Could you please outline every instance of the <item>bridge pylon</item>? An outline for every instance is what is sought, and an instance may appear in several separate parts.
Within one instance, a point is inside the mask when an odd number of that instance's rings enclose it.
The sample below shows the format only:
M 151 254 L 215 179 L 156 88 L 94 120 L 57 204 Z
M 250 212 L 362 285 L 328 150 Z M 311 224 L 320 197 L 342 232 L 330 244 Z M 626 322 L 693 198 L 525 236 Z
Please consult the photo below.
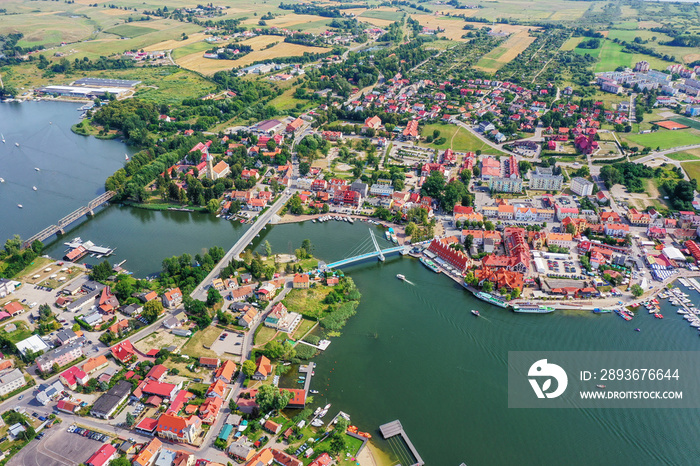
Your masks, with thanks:
M 376 238 L 372 229 L 369 229 L 370 235 L 374 245 L 375 249 L 378 254 L 378 257 L 381 262 L 385 261 L 385 257 L 377 242 Z

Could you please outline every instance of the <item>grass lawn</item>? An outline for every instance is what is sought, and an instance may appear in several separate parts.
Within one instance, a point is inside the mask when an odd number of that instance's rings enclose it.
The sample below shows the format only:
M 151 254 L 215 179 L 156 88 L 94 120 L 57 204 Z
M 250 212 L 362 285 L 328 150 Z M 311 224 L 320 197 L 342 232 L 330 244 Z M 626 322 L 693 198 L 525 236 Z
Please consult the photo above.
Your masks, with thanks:
M 302 337 L 311 329 L 316 325 L 316 321 L 306 319 L 302 319 L 301 323 L 299 325 L 291 337 L 296 340 Z
M 670 119 L 670 120 L 690 127 L 696 129 L 700 129 L 700 121 L 693 119 L 685 117 L 676 117 L 678 118 L 674 118 Z
M 254 341 L 254 345 L 259 346 L 263 346 L 270 341 L 273 340 L 277 333 L 277 330 L 263 325 L 258 327 L 258 331 L 256 332 Z
M 173 49 L 171 53 L 172 59 L 176 60 L 189 54 L 197 52 L 203 52 L 211 49 L 218 46 L 216 44 L 212 44 L 205 42 L 196 42 L 194 43 L 188 44 L 178 48 Z
M 644 147 L 650 147 L 655 150 L 658 147 L 663 150 L 681 146 L 696 144 L 700 144 L 700 132 L 689 129 L 684 130 L 677 130 L 673 131 L 667 130 L 660 130 L 655 132 L 643 134 L 625 134 L 622 138 L 633 144 Z
M 190 371 L 187 366 L 195 362 L 193 359 L 191 363 L 179 362 L 175 362 L 168 358 L 163 364 L 169 369 L 179 369 L 179 375 L 182 376 L 194 378 L 200 377 L 204 379 L 207 375 L 206 373 L 200 374 Z M 204 369 L 207 371 L 209 369 Z
M 665 156 L 673 160 L 680 161 L 685 161 L 700 160 L 700 156 L 698 156 L 688 152 L 678 152 L 670 154 L 669 154 Z
M 305 290 L 299 289 L 294 289 L 289 292 L 283 301 L 283 303 L 289 312 L 296 312 L 308 317 L 317 318 L 321 316 L 327 305 L 322 303 L 326 296 L 332 291 L 332 287 L 316 286 Z
M 700 162 L 688 162 L 682 164 L 683 169 L 685 170 L 690 179 L 696 179 L 700 184 Z
M 13 343 L 16 343 L 30 337 L 32 334 L 32 332 L 24 322 L 20 321 L 14 321 L 3 324 L 3 336 L 4 336 Z M 18 327 L 15 331 L 11 332 L 6 332 L 5 327 L 10 324 L 14 324 Z
M 210 326 L 203 330 L 196 332 L 190 339 L 187 344 L 183 347 L 181 352 L 197 358 L 202 357 L 218 357 L 218 355 L 213 351 L 209 349 L 223 331 L 215 326 Z
M 32 276 L 39 270 L 43 270 L 48 265 L 53 263 L 54 261 L 53 259 L 42 257 L 38 257 L 18 275 L 21 277 L 19 281 L 26 281 L 26 279 Z
M 402 11 L 396 12 L 398 11 L 376 10 L 367 10 L 359 16 L 361 17 L 372 18 L 385 20 L 392 21 L 399 21 L 406 13 Z
M 421 136 L 425 137 L 433 134 L 434 130 L 440 131 L 440 136 L 446 139 L 445 143 L 438 145 L 421 142 L 420 145 L 432 148 L 444 149 L 451 148 L 456 151 L 474 151 L 481 150 L 484 154 L 505 155 L 503 152 L 493 148 L 468 131 L 461 127 L 455 125 L 441 124 L 431 124 L 422 127 Z

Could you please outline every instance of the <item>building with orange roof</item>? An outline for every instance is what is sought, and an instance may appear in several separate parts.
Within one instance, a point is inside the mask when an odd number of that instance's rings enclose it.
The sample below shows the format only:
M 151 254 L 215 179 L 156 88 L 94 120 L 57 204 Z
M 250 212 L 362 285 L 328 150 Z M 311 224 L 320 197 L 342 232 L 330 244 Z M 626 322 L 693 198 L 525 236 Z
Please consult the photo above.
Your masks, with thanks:
M 199 408 L 199 416 L 203 423 L 211 425 L 215 422 L 218 416 L 222 406 L 223 402 L 222 398 L 215 396 L 211 396 L 206 398 L 203 404 Z
M 154 463 L 162 448 L 162 442 L 158 438 L 154 438 L 133 458 L 132 463 L 133 466 L 150 466 Z
M 226 385 L 222 380 L 217 380 L 211 384 L 208 388 L 206 395 L 207 397 L 214 396 L 223 399 L 224 397 Z
M 306 274 L 296 273 L 293 279 L 293 288 L 296 289 L 308 289 L 310 284 L 310 279 L 308 274 Z
M 158 423 L 155 430 L 157 435 L 168 440 L 181 443 L 183 442 L 192 444 L 199 434 L 201 430 L 202 421 L 198 416 L 191 416 L 186 418 L 173 414 L 164 413 L 158 419 Z
M 496 159 L 492 157 L 485 157 L 481 162 L 481 179 L 487 180 L 493 177 L 501 177 L 501 163 Z
M 471 265 L 472 261 L 466 254 L 449 246 L 453 243 L 458 243 L 458 240 L 455 236 L 450 238 L 440 239 L 433 239 L 428 247 L 428 251 L 436 256 L 439 260 L 448 264 L 462 273 Z
M 261 451 L 254 456 L 247 462 L 245 466 L 268 466 L 272 464 L 274 460 L 271 450 L 266 448 Z
M 126 363 L 131 360 L 132 357 L 135 357 L 135 351 L 132 344 L 129 340 L 125 340 L 110 348 L 111 352 L 114 358 L 123 363 Z
M 557 247 L 566 248 L 570 250 L 574 247 L 574 243 L 572 234 L 568 233 L 548 233 L 546 243 L 548 247 L 554 246 Z
M 510 291 L 517 288 L 522 291 L 524 285 L 523 274 L 519 272 L 507 270 L 506 268 L 491 268 L 481 265 L 483 266 L 474 272 L 476 279 L 478 280 L 479 286 L 482 286 L 484 282 L 488 281 L 493 283 L 495 288 L 498 289 L 504 288 Z
M 111 291 L 110 286 L 105 286 L 102 290 L 99 300 L 98 306 L 100 310 L 103 314 L 109 314 L 114 313 L 119 306 L 119 302 L 115 295 Z
M 128 319 L 123 319 L 118 322 L 110 326 L 108 329 L 109 332 L 115 335 L 117 335 L 122 332 L 127 331 L 128 331 L 129 327 L 129 323 Z
M 501 205 L 499 206 L 498 207 L 498 218 L 501 220 L 513 220 L 515 215 L 515 210 L 514 206 L 510 205 Z
M 163 295 L 163 304 L 166 308 L 170 308 L 178 305 L 182 303 L 183 296 L 181 291 L 179 287 L 166 291 Z
M 297 131 L 304 123 L 304 121 L 300 118 L 296 118 L 293 122 L 289 123 L 286 127 L 286 132 L 291 133 L 293 133 Z
M 232 382 L 236 371 L 236 365 L 232 360 L 227 360 L 219 367 L 218 367 L 214 374 L 214 378 L 218 381 L 228 384 Z
M 270 361 L 266 356 L 262 355 L 256 359 L 256 370 L 252 378 L 255 380 L 265 380 L 269 376 L 272 371 L 272 366 Z
M 417 120 L 410 120 L 403 131 L 402 135 L 404 139 L 418 139 L 419 135 L 418 128 L 419 124 Z
M 381 119 L 377 116 L 376 115 L 372 117 L 368 117 L 365 121 L 364 126 L 364 128 L 376 129 L 375 130 L 380 128 L 382 124 L 382 123 Z
M 102 355 L 87 359 L 85 363 L 82 365 L 82 369 L 85 373 L 90 374 L 94 372 L 107 366 L 108 362 L 106 356 Z

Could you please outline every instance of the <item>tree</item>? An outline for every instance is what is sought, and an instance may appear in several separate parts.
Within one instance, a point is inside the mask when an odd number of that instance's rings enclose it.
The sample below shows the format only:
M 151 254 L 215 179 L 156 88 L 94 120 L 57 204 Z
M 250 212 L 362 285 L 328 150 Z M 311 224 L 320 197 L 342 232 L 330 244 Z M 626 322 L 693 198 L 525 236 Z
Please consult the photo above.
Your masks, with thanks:
M 274 408 L 276 402 L 275 398 L 279 395 L 279 389 L 272 385 L 263 385 L 259 387 L 255 400 L 258 405 L 261 412 L 266 413 L 270 411 Z
M 468 252 L 471 248 L 473 244 L 474 237 L 472 234 L 468 234 L 466 238 L 465 239 L 465 247 Z
M 631 291 L 634 297 L 640 297 L 644 292 L 643 288 L 638 284 L 635 284 L 631 286 Z
M 130 412 L 127 412 L 126 417 L 126 421 L 127 425 L 131 428 L 134 424 L 136 420 L 135 416 Z
M 438 171 L 433 171 L 426 179 L 422 187 L 422 193 L 435 199 L 442 199 L 442 192 L 445 187 L 445 182 L 443 174 Z
M 302 241 L 301 248 L 303 248 L 310 256 L 313 250 L 313 246 L 310 240 L 309 239 L 305 239 Z
M 413 222 L 409 222 L 405 228 L 405 232 L 406 236 L 412 236 L 415 234 L 417 229 L 417 225 Z
M 107 260 L 105 260 L 93 267 L 92 272 L 90 276 L 91 279 L 96 281 L 103 282 L 107 280 L 107 278 L 113 274 L 113 270 L 112 267 Z
M 206 302 L 207 306 L 211 307 L 220 302 L 224 300 L 223 299 L 220 293 L 217 289 L 212 286 L 208 289 L 207 294 L 207 300 Z
M 486 221 L 485 220 L 484 225 L 485 230 L 490 231 L 494 231 L 495 229 L 495 228 L 494 224 L 490 221 Z
M 494 286 L 493 283 L 494 282 L 486 281 L 483 284 L 482 288 L 484 292 L 488 292 L 486 293 L 493 291 Z
M 253 376 L 256 370 L 256 366 L 254 361 L 250 360 L 245 360 L 247 361 L 243 362 L 241 370 L 246 377 L 251 377 Z
M 164 310 L 162 302 L 159 300 L 155 299 L 146 303 L 143 310 L 142 317 L 150 323 L 155 322 Z
M 264 245 L 265 252 L 267 257 L 273 256 L 272 255 L 272 249 L 271 245 L 268 240 L 265 240 Z
M 576 231 L 576 228 L 574 224 L 573 223 L 569 223 L 566 227 L 566 232 L 573 235 Z
M 219 205 L 219 201 L 216 199 L 210 199 L 208 203 L 207 204 L 207 209 L 210 213 L 214 213 L 218 211 Z

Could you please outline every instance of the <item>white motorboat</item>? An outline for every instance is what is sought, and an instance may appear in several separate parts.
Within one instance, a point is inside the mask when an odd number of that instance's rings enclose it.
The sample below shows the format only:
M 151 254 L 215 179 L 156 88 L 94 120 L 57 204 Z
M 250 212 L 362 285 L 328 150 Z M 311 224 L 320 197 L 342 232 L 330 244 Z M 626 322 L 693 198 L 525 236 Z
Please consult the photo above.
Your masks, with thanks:
M 34 170 L 38 172 L 41 170 L 37 167 L 33 168 L 36 169 Z
M 17 208 L 23 208 L 23 205 L 21 204 L 16 205 L 19 207 Z
M 20 144 L 16 142 L 15 145 L 18 147 L 20 147 Z
M 4 183 L 6 181 L 2 178 L 0 178 L 0 183 Z
M 39 189 L 35 186 L 32 186 L 32 188 L 35 192 L 36 191 Z
M 4 137 L 5 136 L 0 133 L 0 137 L 2 141 L 2 143 L 5 143 L 6 141 Z

